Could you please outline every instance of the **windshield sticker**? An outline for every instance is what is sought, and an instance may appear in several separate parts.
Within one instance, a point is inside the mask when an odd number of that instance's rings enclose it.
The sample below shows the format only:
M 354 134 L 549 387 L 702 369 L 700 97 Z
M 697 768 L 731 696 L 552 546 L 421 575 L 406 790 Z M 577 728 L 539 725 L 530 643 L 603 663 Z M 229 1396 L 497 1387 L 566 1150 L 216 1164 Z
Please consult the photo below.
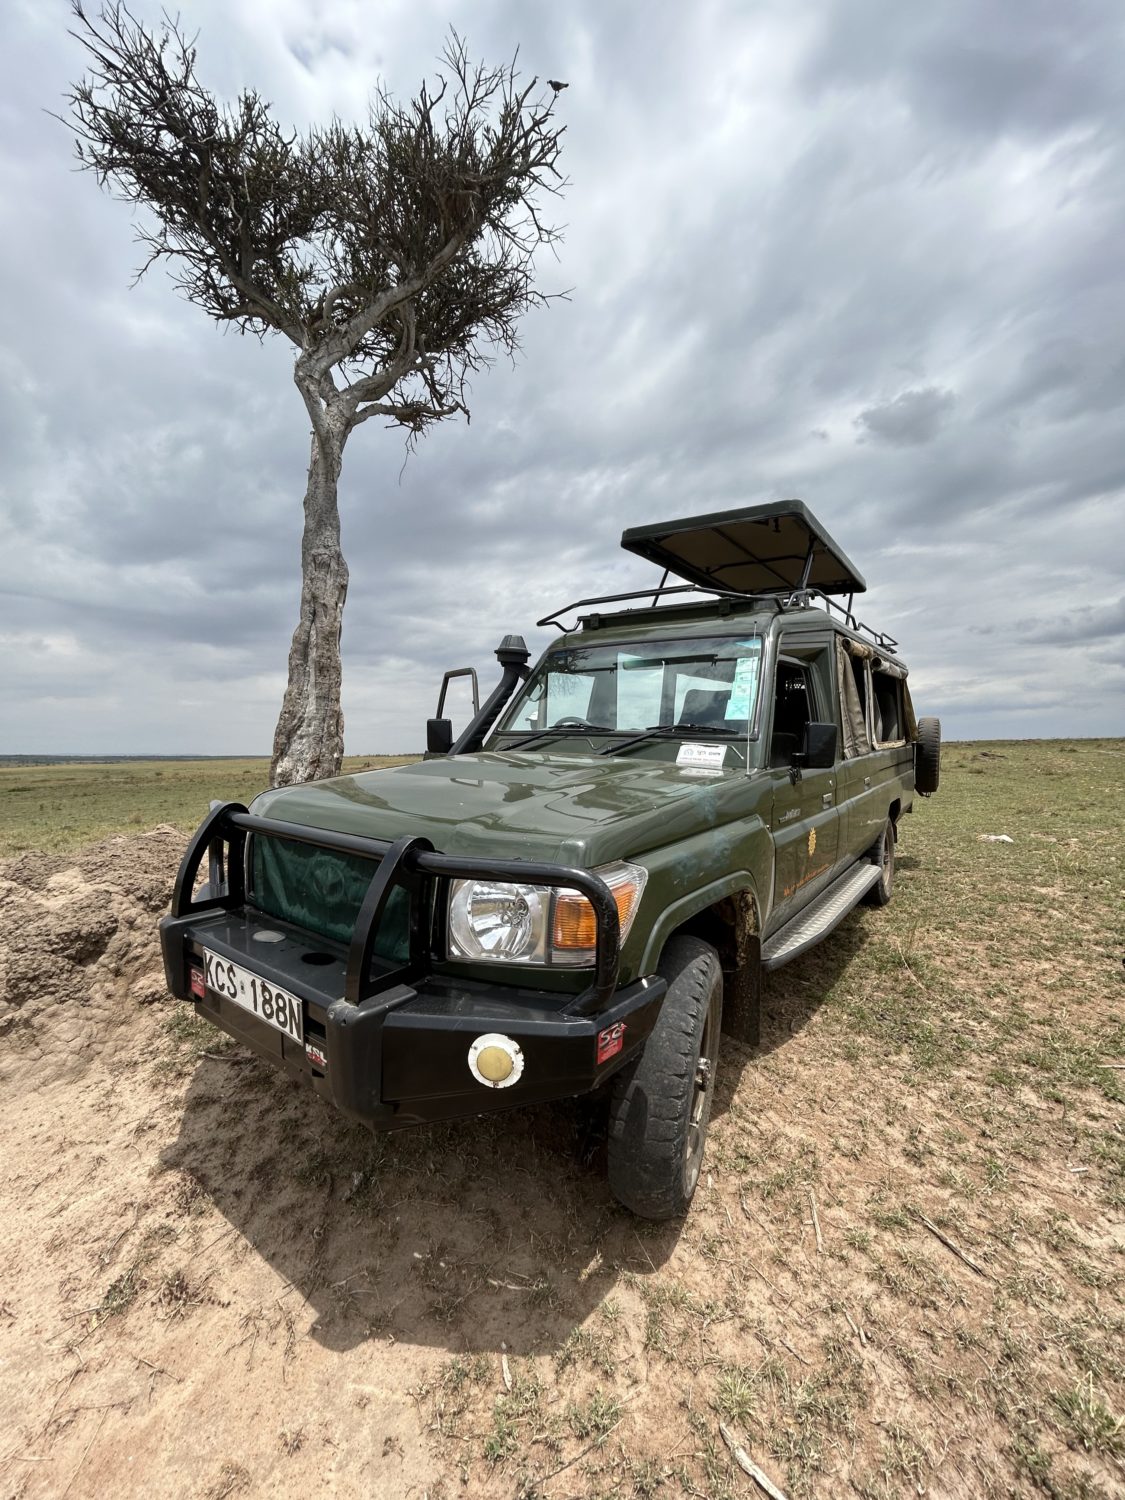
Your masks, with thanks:
M 678 751 L 676 765 L 683 767 L 693 767 L 713 769 L 721 769 L 724 764 L 727 746 L 719 744 L 683 743 Z
M 760 659 L 758 655 L 737 658 L 730 696 L 725 712 L 725 719 L 730 720 L 748 720 L 751 716 L 751 706 L 756 696 L 757 683 Z

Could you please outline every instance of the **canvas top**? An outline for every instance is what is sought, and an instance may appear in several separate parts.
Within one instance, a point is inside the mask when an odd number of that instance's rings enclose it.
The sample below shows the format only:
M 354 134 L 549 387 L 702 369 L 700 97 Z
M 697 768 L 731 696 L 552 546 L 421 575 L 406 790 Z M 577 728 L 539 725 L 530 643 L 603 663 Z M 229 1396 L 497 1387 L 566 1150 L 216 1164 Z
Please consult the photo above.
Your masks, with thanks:
M 784 500 L 768 504 L 626 529 L 620 545 L 680 577 L 706 588 L 750 595 L 809 587 L 831 595 L 865 592 L 865 581 L 848 557 L 800 500 Z

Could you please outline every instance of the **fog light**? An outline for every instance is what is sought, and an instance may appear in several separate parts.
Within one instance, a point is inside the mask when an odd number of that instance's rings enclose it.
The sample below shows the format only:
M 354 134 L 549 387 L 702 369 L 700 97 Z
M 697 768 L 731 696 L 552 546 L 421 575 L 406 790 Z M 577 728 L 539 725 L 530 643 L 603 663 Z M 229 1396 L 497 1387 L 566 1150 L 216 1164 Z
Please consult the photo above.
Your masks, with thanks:
M 499 1034 L 485 1034 L 475 1039 L 468 1052 L 468 1065 L 475 1079 L 487 1087 L 496 1088 L 508 1087 L 517 1082 L 523 1071 L 524 1061 L 522 1051 L 518 1044 L 509 1037 Z
M 476 1058 L 478 1072 L 491 1083 L 498 1085 L 509 1079 L 514 1067 L 514 1060 L 507 1050 L 497 1046 L 491 1046 L 483 1049 Z

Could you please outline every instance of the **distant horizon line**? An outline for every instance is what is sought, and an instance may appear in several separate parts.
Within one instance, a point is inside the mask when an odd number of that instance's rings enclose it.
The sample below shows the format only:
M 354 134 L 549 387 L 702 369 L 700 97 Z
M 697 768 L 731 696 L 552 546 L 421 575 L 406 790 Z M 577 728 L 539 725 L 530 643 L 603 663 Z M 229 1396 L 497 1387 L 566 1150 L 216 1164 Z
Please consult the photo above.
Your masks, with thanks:
M 58 753 L 12 752 L 0 754 L 0 764 L 18 761 L 37 763 L 56 762 L 185 761 L 270 760 L 270 752 L 212 754 L 187 752 L 171 753 L 64 752 Z M 382 758 L 421 754 L 421 749 L 392 751 L 369 751 L 345 752 L 345 759 L 366 758 Z
M 30 764 L 94 762 L 159 761 L 165 762 L 196 761 L 270 760 L 270 752 L 216 754 L 185 752 L 176 753 L 96 752 L 0 752 L 0 765 L 21 762 Z M 942 745 L 1026 742 L 1053 743 L 1080 743 L 1089 741 L 1124 739 L 1124 733 L 1065 735 L 1002 735 L 965 739 L 957 738 L 943 739 Z M 368 758 L 391 758 L 422 754 L 422 749 L 401 749 L 394 751 L 345 751 L 345 759 Z

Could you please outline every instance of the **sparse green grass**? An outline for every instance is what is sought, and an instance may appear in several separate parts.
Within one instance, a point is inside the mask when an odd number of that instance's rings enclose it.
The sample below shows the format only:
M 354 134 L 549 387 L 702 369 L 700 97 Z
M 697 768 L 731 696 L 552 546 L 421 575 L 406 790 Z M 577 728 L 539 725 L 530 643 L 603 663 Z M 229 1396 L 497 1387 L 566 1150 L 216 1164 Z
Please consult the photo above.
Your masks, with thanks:
M 221 1055 L 236 1052 L 238 1044 L 232 1038 L 198 1017 L 191 1006 L 183 1002 L 170 1003 L 160 1020 L 165 1046 L 155 1059 L 154 1070 L 157 1077 L 171 1081 L 183 1079 L 204 1053 Z
M 757 1404 L 756 1371 L 749 1371 L 739 1366 L 731 1366 L 723 1370 L 716 1384 L 714 1406 L 719 1415 L 727 1424 L 742 1427 L 749 1426 Z
M 276 1144 L 253 1120 L 282 1113 L 297 1151 L 284 1174 L 295 1200 L 272 1242 L 277 1263 L 298 1270 L 327 1348 L 359 1348 L 383 1372 L 413 1358 L 413 1393 L 433 1453 L 434 1495 L 740 1498 L 754 1489 L 719 1436 L 719 1420 L 791 1499 L 836 1495 L 888 1500 L 915 1493 L 1100 1500 L 1125 1492 L 1125 1135 L 1121 956 L 1125 742 L 947 746 L 941 791 L 903 823 L 897 892 L 889 909 L 856 911 L 825 944 L 767 981 L 762 1048 L 724 1047 L 703 1185 L 683 1224 L 643 1225 L 613 1206 L 596 1163 L 579 1157 L 566 1111 L 535 1111 L 378 1137 L 331 1117 L 264 1065 L 198 1065 L 196 1054 L 228 1043 L 184 1008 L 167 1016 L 166 1052 L 198 1084 L 197 1112 L 213 1090 L 227 1158 L 180 1163 L 202 1180 L 176 1192 L 184 1237 L 203 1192 L 270 1257 L 269 1211 L 280 1171 Z M 188 1309 L 201 1325 L 210 1307 L 190 1299 L 203 1265 L 186 1258 L 187 1239 L 163 1261 L 105 1268 L 88 1301 L 137 1322 L 148 1307 L 163 1324 Z M 809 1195 L 815 1194 L 824 1247 L 816 1243 Z M 1014 845 L 982 843 L 983 832 L 1010 833 Z M 292 1260 L 294 1237 L 316 1249 Z M 251 1105 L 245 1129 L 226 1125 Z
M 599 1386 L 585 1402 L 571 1404 L 568 1410 L 568 1417 L 572 1430 L 579 1439 L 592 1437 L 604 1439 L 617 1424 L 621 1415 L 621 1405 L 619 1401 L 608 1395 Z
M 115 834 L 141 832 L 163 823 L 190 830 L 200 823 L 212 798 L 246 802 L 268 786 L 268 759 L 247 759 L 144 761 L 32 765 L 0 764 L 0 858 L 30 850 L 59 851 L 75 848 Z M 345 759 L 344 772 L 383 768 L 410 762 L 418 757 L 353 756 Z
M 1116 1457 L 1125 1455 L 1125 1419 L 1113 1412 L 1102 1395 L 1095 1388 L 1093 1376 L 1091 1372 L 1071 1390 L 1052 1393 L 1052 1399 L 1060 1415 L 1069 1440 L 1074 1446 Z
M 603 1375 L 612 1375 L 617 1362 L 614 1353 L 613 1338 L 604 1331 L 576 1327 L 555 1356 L 556 1369 L 561 1372 L 569 1366 L 585 1364 L 597 1370 Z
M 555 1344 L 541 1332 L 540 1395 L 533 1409 L 478 1386 L 460 1413 L 462 1475 L 482 1476 L 481 1429 L 495 1493 L 528 1494 L 565 1463 L 567 1494 L 741 1495 L 746 1487 L 716 1431 L 720 1418 L 791 1498 L 851 1494 L 877 1500 L 924 1492 L 1103 1500 L 1125 1488 L 1125 1247 L 1113 1232 L 1125 1209 L 1124 1070 L 1125 1021 L 1120 1004 L 1125 742 L 948 745 L 940 792 L 903 823 L 896 899 L 886 911 L 860 910 L 826 944 L 767 982 L 764 1047 L 725 1056 L 735 1081 L 714 1126 L 705 1170 L 714 1177 L 683 1226 L 669 1232 L 589 1217 L 581 1255 L 609 1275 L 607 1298 Z M 552 1235 L 533 1237 L 563 1309 L 576 1284 L 548 1261 Z M 532 1327 L 555 1328 L 554 1309 L 525 1298 Z M 818 1201 L 824 1250 L 815 1247 L 809 1194 Z M 981 833 L 1009 833 L 1014 844 L 983 842 Z
M 520 1449 L 522 1437 L 539 1425 L 541 1414 L 540 1406 L 542 1391 L 541 1383 L 531 1369 L 515 1367 L 512 1371 L 512 1389 L 497 1397 L 494 1402 L 492 1431 L 487 1434 L 483 1447 L 483 1455 L 491 1464 L 497 1464 L 516 1453 Z
M 124 1313 L 134 1303 L 144 1284 L 141 1260 L 135 1260 L 120 1274 L 107 1287 L 95 1316 L 101 1320 Z

